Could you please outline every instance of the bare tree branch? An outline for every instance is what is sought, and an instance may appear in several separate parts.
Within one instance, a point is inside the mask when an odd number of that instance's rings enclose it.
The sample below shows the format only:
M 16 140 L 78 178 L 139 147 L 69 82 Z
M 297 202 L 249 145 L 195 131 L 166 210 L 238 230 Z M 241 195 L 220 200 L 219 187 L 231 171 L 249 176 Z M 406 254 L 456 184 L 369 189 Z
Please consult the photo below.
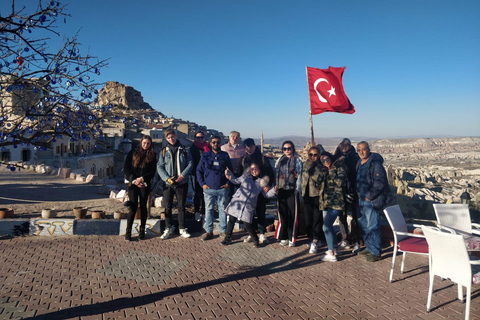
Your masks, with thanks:
M 95 80 L 101 69 L 107 66 L 107 60 L 102 60 L 81 51 L 81 44 L 78 39 L 78 33 L 71 37 L 63 36 L 57 31 L 59 21 L 66 22 L 66 18 L 71 16 L 65 11 L 66 6 L 62 5 L 59 1 L 39 0 L 33 10 L 26 6 L 16 9 L 15 0 L 12 0 L 12 12 L 6 16 L 0 16 L 0 147 L 22 144 L 47 148 L 55 138 L 63 135 L 75 140 L 89 139 L 102 136 L 101 125 L 102 117 L 109 113 L 109 107 L 96 106 L 97 88 L 102 84 Z M 51 36 L 63 37 L 63 45 L 59 48 L 52 48 Z

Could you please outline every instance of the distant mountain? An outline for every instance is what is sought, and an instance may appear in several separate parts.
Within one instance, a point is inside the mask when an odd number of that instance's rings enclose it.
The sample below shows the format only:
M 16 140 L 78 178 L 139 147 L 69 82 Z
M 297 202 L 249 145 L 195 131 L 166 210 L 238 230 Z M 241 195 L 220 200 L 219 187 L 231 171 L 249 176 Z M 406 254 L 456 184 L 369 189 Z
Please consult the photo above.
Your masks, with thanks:
M 447 150 L 477 150 L 480 143 L 480 137 L 434 137 L 426 138 L 422 137 L 410 138 L 397 138 L 383 139 L 368 137 L 349 137 L 354 146 L 361 141 L 368 141 L 373 151 L 378 152 L 410 152 L 442 149 Z M 264 144 L 269 144 L 276 147 L 280 147 L 285 140 L 291 140 L 297 149 L 303 148 L 307 143 L 311 142 L 311 137 L 293 136 L 286 136 L 282 137 L 264 139 Z M 328 151 L 333 151 L 343 139 L 345 137 L 331 138 L 316 138 L 315 142 L 322 145 Z M 255 143 L 260 144 L 260 140 L 258 138 Z
M 302 148 L 308 143 L 311 142 L 311 137 L 295 136 L 285 136 L 281 137 L 264 139 L 264 144 L 269 144 L 273 146 L 280 147 L 284 141 L 288 140 L 292 141 L 297 149 Z M 328 151 L 335 149 L 338 144 L 346 137 L 333 137 L 329 138 L 315 138 L 316 144 L 320 144 Z M 369 137 L 348 137 L 353 143 L 363 141 L 371 141 L 377 138 Z M 256 142 L 258 145 L 261 141 L 257 138 Z

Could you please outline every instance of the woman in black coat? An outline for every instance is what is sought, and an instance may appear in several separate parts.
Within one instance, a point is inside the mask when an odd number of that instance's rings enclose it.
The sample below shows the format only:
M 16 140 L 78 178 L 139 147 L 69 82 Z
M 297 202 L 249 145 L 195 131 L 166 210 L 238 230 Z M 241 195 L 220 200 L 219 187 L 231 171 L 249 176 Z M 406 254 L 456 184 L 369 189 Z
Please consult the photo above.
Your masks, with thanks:
M 142 137 L 139 147 L 130 151 L 125 161 L 124 168 L 125 177 L 128 181 L 128 196 L 130 201 L 125 240 L 131 241 L 131 232 L 133 223 L 138 206 L 140 203 L 141 221 L 139 232 L 139 239 L 142 240 L 145 238 L 145 228 L 147 217 L 147 203 L 148 197 L 151 191 L 152 181 L 156 172 L 156 156 L 152 146 L 152 140 L 150 136 L 146 135 Z

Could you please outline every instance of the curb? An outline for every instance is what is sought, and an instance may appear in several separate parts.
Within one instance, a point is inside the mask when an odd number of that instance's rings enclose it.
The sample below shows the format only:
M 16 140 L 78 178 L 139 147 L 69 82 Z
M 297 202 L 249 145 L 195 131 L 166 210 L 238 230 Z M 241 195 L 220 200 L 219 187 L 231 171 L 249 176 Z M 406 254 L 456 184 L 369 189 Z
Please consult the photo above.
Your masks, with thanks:
M 125 235 L 127 219 L 116 220 L 112 219 L 86 219 L 58 218 L 50 219 L 34 218 L 28 219 L 15 218 L 11 219 L 0 219 L 0 235 L 19 236 L 33 235 L 34 236 L 60 236 L 83 235 Z M 160 236 L 165 227 L 165 220 L 155 219 L 147 219 L 146 226 L 146 232 L 151 235 L 156 235 Z M 193 219 L 185 219 L 185 226 L 190 232 L 204 232 L 203 223 L 197 221 Z M 138 234 L 140 224 L 140 220 L 134 220 L 132 231 L 132 235 Z M 266 224 L 268 225 L 273 223 L 275 216 L 266 214 Z M 214 231 L 220 232 L 219 222 L 217 218 L 214 222 Z M 236 222 L 235 230 L 244 230 L 243 224 Z M 174 219 L 173 224 L 178 225 L 177 221 Z

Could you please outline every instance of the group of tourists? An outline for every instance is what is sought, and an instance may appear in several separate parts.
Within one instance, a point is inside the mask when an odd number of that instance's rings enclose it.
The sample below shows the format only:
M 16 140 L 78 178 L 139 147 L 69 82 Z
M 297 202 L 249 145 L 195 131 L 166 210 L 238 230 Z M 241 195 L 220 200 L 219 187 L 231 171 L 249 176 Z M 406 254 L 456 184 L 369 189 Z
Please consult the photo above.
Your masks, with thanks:
M 180 237 L 191 237 L 185 225 L 185 207 L 190 175 L 193 179 L 195 217 L 200 221 L 204 220 L 205 234 L 200 238 L 205 241 L 213 238 L 215 206 L 218 210 L 221 245 L 230 245 L 235 222 L 242 221 L 249 235 L 243 241 L 252 243 L 255 247 L 267 243 L 265 218 L 266 206 L 270 198 L 276 197 L 278 202 L 278 222 L 274 236 L 281 246 L 294 247 L 297 240 L 300 197 L 303 198 L 306 230 L 309 241 L 309 253 L 316 254 L 324 240 L 328 248 L 321 261 L 335 262 L 341 249 L 349 249 L 366 257 L 367 261 L 378 261 L 381 255 L 379 215 L 380 211 L 392 199 L 382 158 L 378 153 L 372 153 L 366 141 L 358 142 L 356 150 L 347 138 L 342 140 L 333 154 L 325 151 L 321 145 L 311 147 L 308 151 L 308 158 L 303 164 L 292 141 L 284 141 L 281 148 L 283 154 L 272 167 L 269 157 L 264 156 L 251 138 L 245 139 L 242 145 L 239 132 L 232 131 L 226 144 L 222 145 L 220 136 L 213 136 L 208 143 L 202 131 L 197 132 L 191 148 L 186 148 L 178 139 L 174 129 L 167 129 L 164 133 L 167 142 L 156 158 L 150 136 L 144 136 L 138 148 L 132 150 L 127 156 L 124 168 L 130 202 L 125 239 L 130 242 L 132 226 L 138 206 L 140 206 L 141 220 L 138 239 L 144 239 L 147 213 L 147 197 L 151 190 L 152 180 L 156 173 L 165 184 L 163 193 L 166 227 L 160 238 L 165 241 L 175 233 L 175 227 L 172 223 L 172 208 L 175 194 L 178 204 L 178 225 Z M 341 239 L 337 238 L 333 225 L 339 217 Z M 360 251 L 362 241 L 366 250 Z

